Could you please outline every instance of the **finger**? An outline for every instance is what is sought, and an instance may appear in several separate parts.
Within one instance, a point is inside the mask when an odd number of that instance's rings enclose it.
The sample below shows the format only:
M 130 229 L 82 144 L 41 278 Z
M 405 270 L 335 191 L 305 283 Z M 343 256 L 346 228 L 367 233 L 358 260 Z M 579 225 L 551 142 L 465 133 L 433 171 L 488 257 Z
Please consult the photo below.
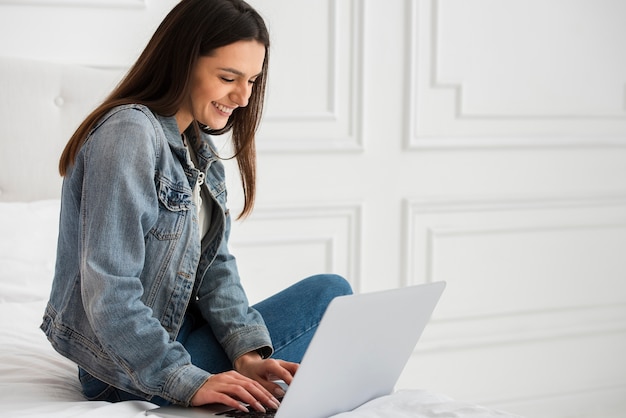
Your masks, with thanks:
M 258 411 L 265 412 L 265 409 L 263 405 L 273 409 L 277 409 L 280 403 L 267 389 L 258 382 L 240 375 L 240 378 L 236 384 L 230 387 L 231 395 L 236 397 L 242 401 L 248 404 Z
M 210 403 L 217 403 L 222 404 L 241 411 L 247 413 L 251 411 L 247 408 L 244 404 L 230 396 L 226 394 L 222 393 L 216 393 L 215 398 L 216 400 Z
M 282 400 L 286 393 L 286 389 L 288 385 L 283 384 L 283 385 L 278 384 L 276 380 L 273 382 L 269 383 L 269 387 L 268 387 L 278 400 Z
M 244 412 L 249 412 L 249 410 L 240 402 L 228 393 L 228 384 L 221 382 L 224 378 L 217 375 L 213 375 L 211 379 L 204 384 L 193 397 L 192 402 L 193 407 L 211 403 L 219 403 Z
M 267 388 L 259 383 L 255 382 L 260 392 L 254 394 L 255 398 L 261 402 L 262 404 L 267 406 L 272 409 L 276 409 L 280 406 L 280 402 L 269 390 L 273 388 Z
M 299 367 L 299 364 L 297 363 L 290 362 L 281 360 L 280 362 L 282 367 L 284 368 L 290 372 L 292 376 L 296 373 Z
M 290 384 L 296 371 L 297 371 L 298 365 L 295 363 L 288 362 L 280 360 L 273 360 L 268 362 L 267 367 L 268 374 L 266 375 L 271 376 L 271 380 L 283 380 L 286 384 Z
M 278 404 L 276 400 L 270 395 L 268 391 L 255 381 L 248 378 L 234 371 L 230 371 L 212 376 L 201 389 L 201 397 L 196 399 L 195 405 L 218 402 L 243 411 L 247 411 L 247 408 L 240 403 L 243 402 L 249 405 L 253 408 L 261 412 L 266 412 L 260 401 L 272 408 L 277 408 Z

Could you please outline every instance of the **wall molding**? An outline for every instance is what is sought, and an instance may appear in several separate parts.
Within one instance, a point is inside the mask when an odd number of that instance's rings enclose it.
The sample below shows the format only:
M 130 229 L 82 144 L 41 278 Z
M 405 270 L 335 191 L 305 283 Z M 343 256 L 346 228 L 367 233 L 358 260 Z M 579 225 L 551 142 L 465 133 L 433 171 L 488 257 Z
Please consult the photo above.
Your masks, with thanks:
M 503 345 L 513 345 L 531 342 L 548 342 L 554 340 L 582 338 L 618 333 L 626 335 L 626 303 L 622 304 L 571 307 L 566 309 L 542 310 L 470 317 L 461 317 L 437 320 L 433 319 L 429 325 L 429 332 L 416 348 L 416 352 L 428 352 L 459 351 Z M 471 328 L 471 334 L 466 333 Z
M 278 236 L 263 238 L 246 238 L 234 240 L 238 248 L 282 247 L 283 246 L 294 247 L 315 245 L 322 246 L 326 255 L 325 262 L 324 271 L 333 271 L 339 263 L 336 256 L 337 240 L 333 237 L 328 236 L 324 237 L 302 237 L 282 236 Z
M 438 75 L 440 0 L 406 0 L 408 36 L 407 55 L 407 83 L 408 87 L 405 149 L 410 150 L 461 148 L 506 148 L 598 148 L 626 146 L 626 82 L 623 86 L 623 115 L 590 115 L 565 113 L 556 115 L 521 115 L 469 114 L 463 109 L 464 81 L 450 83 L 442 82 Z M 446 111 L 440 110 L 438 114 L 425 114 L 422 109 L 429 109 L 433 106 L 424 105 L 423 100 L 436 100 L 440 108 L 443 102 L 450 104 Z M 423 120 L 429 121 L 430 127 L 426 130 L 434 133 L 422 133 L 420 126 Z M 435 129 L 431 123 L 434 119 L 439 120 Z
M 65 7 L 88 8 L 97 8 L 114 9 L 118 8 L 129 9 L 144 9 L 147 7 L 146 0 L 0 0 L 0 5 L 40 6 L 47 7 Z
M 244 247 L 286 246 L 298 246 L 312 244 L 317 244 L 323 246 L 325 253 L 326 271 L 343 274 L 357 293 L 361 288 L 361 248 L 362 220 L 363 203 L 348 203 L 346 204 L 326 204 L 270 206 L 260 206 L 255 209 L 254 215 L 243 224 L 236 225 L 239 229 L 231 241 L 234 245 Z M 275 222 L 284 226 L 293 221 L 293 229 L 284 229 L 278 233 L 271 226 Z M 324 221 L 323 227 L 315 226 L 319 221 Z
M 329 6 L 330 37 L 328 50 L 329 54 L 329 83 L 327 91 L 327 108 L 318 112 L 285 114 L 265 114 L 257 143 L 260 152 L 295 152 L 300 153 L 312 151 L 360 151 L 363 147 L 363 103 L 362 99 L 363 81 L 362 68 L 363 70 L 364 6 L 360 0 L 328 0 Z M 340 41 L 340 34 L 349 37 L 343 45 Z M 340 7 L 349 7 L 349 13 L 341 13 Z M 342 59 L 347 56 L 347 68 L 342 67 Z M 340 82 L 343 78 L 348 82 Z M 345 31 L 348 23 L 349 30 Z
M 410 285 L 441 280 L 434 268 L 438 242 L 447 238 L 461 238 L 484 237 L 495 234 L 514 235 L 550 232 L 559 233 L 574 233 L 599 230 L 626 231 L 626 195 L 588 195 L 556 198 L 542 196 L 474 199 L 408 199 L 404 200 L 405 232 L 405 284 Z M 596 303 L 592 300 L 586 304 L 567 303 L 559 307 L 529 307 L 522 310 L 503 310 L 493 307 L 482 312 L 455 308 L 433 317 L 429 337 L 420 342 L 420 351 L 453 350 L 534 341 L 626 332 L 626 302 Z M 537 218 L 532 218 L 535 213 L 545 214 Z M 471 220 L 474 215 L 481 216 L 476 220 Z M 473 330 L 468 335 L 467 329 Z
M 405 199 L 403 204 L 404 208 L 405 228 L 405 264 L 404 273 L 406 285 L 416 284 L 417 268 L 411 256 L 415 251 L 417 237 L 411 235 L 415 228 L 415 218 L 423 214 L 430 214 L 492 212 L 567 209 L 603 207 L 617 207 L 626 206 L 626 195 L 599 195 L 591 194 L 584 196 L 566 196 L 559 198 L 544 196 L 511 196 L 498 198 L 488 197 L 449 199 L 441 198 Z M 420 238 L 425 244 L 425 265 L 422 276 L 419 282 L 427 282 L 433 279 L 431 262 L 433 247 L 433 242 L 436 235 L 491 233 L 509 231 L 532 230 L 556 228 L 564 229 L 598 227 L 604 228 L 609 227 L 623 226 L 623 224 L 610 223 L 602 221 L 589 224 L 537 224 L 521 226 L 503 225 L 492 225 L 443 227 L 431 225 L 424 225 L 424 235 Z
M 440 51 L 439 44 L 442 35 L 439 31 L 441 20 L 440 6 L 443 0 L 431 0 L 431 47 L 432 49 L 430 67 L 430 88 L 437 89 L 445 89 L 453 91 L 455 96 L 454 105 L 456 119 L 519 120 L 526 120 L 530 121 L 548 119 L 568 120 L 587 119 L 608 120 L 615 119 L 619 120 L 626 119 L 626 82 L 623 83 L 622 88 L 623 93 L 621 114 L 593 114 L 562 112 L 558 114 L 543 114 L 539 113 L 535 114 L 528 113 L 518 114 L 513 113 L 509 114 L 471 113 L 464 109 L 463 102 L 463 98 L 466 88 L 465 83 L 461 81 L 448 83 L 440 81 L 438 52 Z

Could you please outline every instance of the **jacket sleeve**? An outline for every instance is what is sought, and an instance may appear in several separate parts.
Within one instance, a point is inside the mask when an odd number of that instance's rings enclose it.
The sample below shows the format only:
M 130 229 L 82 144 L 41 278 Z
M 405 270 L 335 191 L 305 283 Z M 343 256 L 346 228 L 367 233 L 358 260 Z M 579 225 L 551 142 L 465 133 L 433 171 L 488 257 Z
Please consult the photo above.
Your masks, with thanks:
M 208 322 L 217 338 L 232 362 L 245 353 L 256 351 L 264 358 L 271 356 L 273 350 L 269 333 L 259 312 L 249 306 L 248 300 L 240 280 L 235 257 L 229 252 L 228 245 L 231 220 L 229 211 L 225 211 L 223 216 L 224 224 L 223 233 L 214 260 L 204 274 L 197 295 L 197 303 L 204 319 Z
M 126 110 L 113 115 L 101 125 L 84 146 L 85 168 L 81 201 L 80 260 L 82 299 L 89 322 L 107 354 L 128 376 L 133 387 L 120 387 L 125 390 L 159 396 L 172 402 L 188 405 L 196 390 L 209 378 L 210 374 L 192 365 L 189 355 L 180 343 L 171 341 L 167 332 L 153 315 L 152 311 L 142 300 L 144 289 L 140 277 L 146 261 L 145 237 L 156 221 L 158 213 L 158 197 L 154 182 L 157 142 L 166 140 L 158 136 L 154 121 L 135 110 Z M 137 112 L 130 115 L 123 116 L 124 112 Z

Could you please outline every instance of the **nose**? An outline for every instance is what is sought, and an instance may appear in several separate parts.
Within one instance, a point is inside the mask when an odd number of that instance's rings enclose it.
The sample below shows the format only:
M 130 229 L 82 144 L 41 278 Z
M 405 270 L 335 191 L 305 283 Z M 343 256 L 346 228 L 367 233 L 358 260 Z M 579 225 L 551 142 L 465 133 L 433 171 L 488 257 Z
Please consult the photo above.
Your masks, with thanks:
M 249 99 L 251 95 L 253 85 L 244 80 L 238 83 L 231 93 L 230 99 L 240 107 L 245 107 L 248 105 Z

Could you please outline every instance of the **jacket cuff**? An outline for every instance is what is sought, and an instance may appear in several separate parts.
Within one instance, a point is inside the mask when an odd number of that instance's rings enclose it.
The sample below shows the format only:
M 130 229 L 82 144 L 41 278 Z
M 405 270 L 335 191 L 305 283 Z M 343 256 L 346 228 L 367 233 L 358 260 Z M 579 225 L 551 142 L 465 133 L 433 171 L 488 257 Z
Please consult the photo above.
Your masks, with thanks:
M 229 357 L 232 364 L 238 358 L 243 355 L 250 352 L 256 351 L 264 358 L 270 357 L 273 353 L 273 349 L 270 336 L 266 327 L 261 324 L 256 326 L 250 326 L 237 330 L 228 336 L 222 344 L 225 351 Z
M 191 406 L 191 400 L 202 385 L 211 377 L 210 373 L 191 364 L 188 364 L 177 370 L 165 383 L 162 396 L 171 402 L 185 406 Z

